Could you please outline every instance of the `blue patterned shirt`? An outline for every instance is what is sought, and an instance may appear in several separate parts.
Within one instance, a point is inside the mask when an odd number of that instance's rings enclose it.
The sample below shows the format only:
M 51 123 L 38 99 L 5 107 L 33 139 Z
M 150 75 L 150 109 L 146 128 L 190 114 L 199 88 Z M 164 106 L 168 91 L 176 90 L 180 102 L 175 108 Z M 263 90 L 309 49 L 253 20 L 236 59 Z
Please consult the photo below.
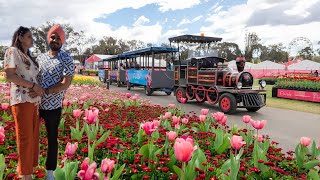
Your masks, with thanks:
M 49 54 L 50 53 L 45 53 L 38 56 L 37 59 L 39 66 L 40 71 L 39 76 L 39 81 L 40 85 L 44 88 L 49 88 L 59 83 L 63 80 L 64 76 L 73 76 L 74 72 L 75 66 L 73 62 L 73 58 L 67 53 L 63 51 L 60 51 L 56 57 L 51 58 Z M 45 94 L 42 98 L 41 104 L 40 105 L 40 109 L 47 110 L 51 110 L 60 108 L 62 105 L 63 100 L 65 91 L 64 91 L 54 94 Z

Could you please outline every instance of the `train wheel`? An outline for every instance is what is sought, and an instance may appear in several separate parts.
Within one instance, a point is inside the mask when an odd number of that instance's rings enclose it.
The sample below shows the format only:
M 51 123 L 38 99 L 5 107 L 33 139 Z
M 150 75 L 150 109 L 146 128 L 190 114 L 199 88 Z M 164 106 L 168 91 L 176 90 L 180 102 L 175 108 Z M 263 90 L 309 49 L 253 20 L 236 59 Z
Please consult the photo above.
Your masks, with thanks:
M 250 107 L 252 108 L 247 108 L 246 107 L 247 111 L 251 112 L 255 112 L 259 110 L 261 108 L 259 107 Z
M 132 86 L 130 82 L 127 82 L 127 90 L 131 90 L 131 86 Z
M 235 112 L 237 107 L 236 99 L 235 98 L 232 94 L 228 93 L 223 93 L 225 94 L 222 94 L 219 100 L 219 106 L 222 112 L 226 113 L 227 114 L 231 114 Z
M 153 89 L 148 86 L 145 88 L 145 93 L 148 97 L 149 96 L 153 93 Z
M 184 88 L 180 87 L 176 89 L 176 100 L 180 103 L 181 103 L 181 99 L 184 98 L 186 99 L 186 102 L 188 100 L 186 96 L 186 90 Z
M 202 103 L 206 101 L 206 91 L 204 87 L 203 86 L 199 86 L 195 93 L 196 100 L 200 103 Z
M 219 99 L 219 95 L 217 89 L 215 88 L 211 88 L 213 87 L 209 88 L 206 94 L 206 96 L 208 103 L 212 105 L 217 103 L 218 99 Z
M 172 94 L 172 92 L 166 92 L 166 93 L 168 96 Z
M 188 86 L 186 89 L 186 96 L 188 99 L 189 100 L 193 100 L 195 97 L 195 91 L 193 90 L 193 86 Z
M 117 81 L 117 87 L 121 87 L 121 82 L 119 81 Z

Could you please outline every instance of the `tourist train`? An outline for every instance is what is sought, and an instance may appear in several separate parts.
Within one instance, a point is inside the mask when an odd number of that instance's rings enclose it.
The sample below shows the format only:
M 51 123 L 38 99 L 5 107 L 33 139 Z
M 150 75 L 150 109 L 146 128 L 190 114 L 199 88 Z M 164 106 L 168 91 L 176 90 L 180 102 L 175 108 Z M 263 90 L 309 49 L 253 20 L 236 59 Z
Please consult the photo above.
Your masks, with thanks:
M 227 60 L 218 56 L 214 53 L 210 54 L 209 50 L 210 44 L 223 40 L 221 38 L 189 35 L 180 36 L 169 38 L 170 47 L 151 47 L 133 51 L 126 52 L 102 61 L 100 64 L 109 63 L 108 68 L 99 68 L 106 73 L 98 73 L 101 81 L 116 82 L 118 86 L 126 84 L 128 90 L 134 87 L 140 86 L 144 88 L 146 95 L 150 96 L 155 91 L 162 91 L 169 95 L 173 92 L 176 98 L 179 103 L 185 103 L 194 99 L 200 103 L 208 102 L 210 105 L 218 104 L 221 111 L 228 114 L 234 113 L 237 108 L 244 108 L 251 112 L 257 111 L 266 104 L 266 85 L 265 81 L 259 81 L 259 87 L 255 89 L 253 75 L 244 71 L 245 63 L 245 59 L 240 57 L 236 59 L 237 71 L 228 68 Z M 197 51 L 207 50 L 207 53 L 194 53 L 192 50 L 188 58 L 184 59 L 179 52 L 181 43 L 199 44 Z M 161 59 L 166 60 L 164 66 L 161 62 Z M 173 43 L 177 43 L 177 48 L 173 48 Z M 156 60 L 155 55 L 158 55 L 158 63 L 155 63 Z

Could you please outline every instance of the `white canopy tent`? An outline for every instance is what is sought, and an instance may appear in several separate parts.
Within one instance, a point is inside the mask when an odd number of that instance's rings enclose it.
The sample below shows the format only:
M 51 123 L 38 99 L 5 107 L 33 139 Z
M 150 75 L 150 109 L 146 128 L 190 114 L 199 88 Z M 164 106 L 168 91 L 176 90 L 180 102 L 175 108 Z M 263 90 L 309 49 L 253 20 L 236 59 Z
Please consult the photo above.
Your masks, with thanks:
M 257 70 L 262 69 L 260 70 L 272 69 L 283 70 L 285 69 L 285 65 L 280 64 L 267 60 L 265 61 L 264 61 L 258 64 L 255 64 L 251 69 Z
M 320 68 L 320 63 L 315 62 L 310 60 L 304 60 L 295 64 L 290 65 L 287 67 L 289 71 L 290 70 L 318 70 L 319 72 Z

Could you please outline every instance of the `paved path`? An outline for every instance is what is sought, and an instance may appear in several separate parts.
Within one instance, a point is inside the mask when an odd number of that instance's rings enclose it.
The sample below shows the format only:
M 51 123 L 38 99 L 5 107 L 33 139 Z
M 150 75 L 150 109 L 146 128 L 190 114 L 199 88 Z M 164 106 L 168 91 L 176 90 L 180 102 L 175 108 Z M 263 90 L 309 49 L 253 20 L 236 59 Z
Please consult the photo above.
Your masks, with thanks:
M 280 147 L 287 151 L 288 150 L 294 150 L 296 145 L 300 141 L 300 137 L 304 136 L 309 137 L 315 139 L 318 145 L 320 145 L 320 114 L 315 114 L 295 111 L 289 110 L 285 110 L 274 108 L 268 107 L 264 107 L 255 113 L 250 113 L 245 110 L 239 109 L 236 113 L 232 115 L 228 115 L 228 122 L 230 126 L 232 122 L 238 126 L 245 126 L 242 122 L 242 115 L 249 115 L 255 120 L 267 120 L 267 124 L 262 132 L 270 136 L 272 140 L 276 141 L 280 143 Z M 178 104 L 174 95 L 168 96 L 163 92 L 154 92 L 153 96 L 145 96 L 143 88 L 132 88 L 130 92 L 124 87 L 119 88 L 111 84 L 110 89 L 115 90 L 122 92 L 128 92 L 134 94 L 139 94 L 142 98 L 150 100 L 155 104 L 159 104 L 163 106 L 167 106 L 169 104 Z M 206 103 L 202 104 L 198 103 L 195 101 L 189 101 L 188 103 L 183 105 L 183 109 L 187 112 L 193 111 L 199 113 L 202 108 L 206 108 L 210 109 L 210 114 L 219 110 L 217 106 L 212 106 Z M 319 112 L 320 110 L 320 104 L 319 106 Z

